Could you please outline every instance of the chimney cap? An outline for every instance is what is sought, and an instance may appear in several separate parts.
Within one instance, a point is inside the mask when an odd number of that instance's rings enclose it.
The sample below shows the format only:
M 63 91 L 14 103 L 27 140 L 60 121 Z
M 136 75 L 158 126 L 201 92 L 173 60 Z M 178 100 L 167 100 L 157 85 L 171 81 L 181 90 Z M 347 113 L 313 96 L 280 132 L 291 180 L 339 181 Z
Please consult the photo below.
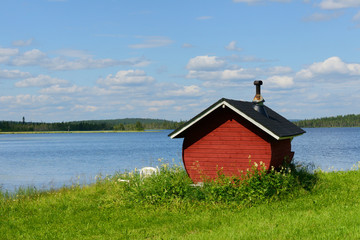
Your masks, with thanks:
M 261 86 L 263 83 L 264 82 L 260 80 L 256 80 L 255 79 L 254 84 L 256 87 L 256 94 L 254 98 L 253 97 L 253 102 L 256 103 L 264 102 L 265 101 L 262 96 L 261 93 L 261 89 L 260 91 Z
M 254 80 L 254 85 L 256 85 L 256 94 L 253 100 L 253 106 L 254 110 L 260 113 L 266 117 L 269 118 L 269 117 L 265 108 L 263 104 L 265 101 L 261 94 L 260 86 L 264 83 L 260 80 L 256 80 L 255 82 Z

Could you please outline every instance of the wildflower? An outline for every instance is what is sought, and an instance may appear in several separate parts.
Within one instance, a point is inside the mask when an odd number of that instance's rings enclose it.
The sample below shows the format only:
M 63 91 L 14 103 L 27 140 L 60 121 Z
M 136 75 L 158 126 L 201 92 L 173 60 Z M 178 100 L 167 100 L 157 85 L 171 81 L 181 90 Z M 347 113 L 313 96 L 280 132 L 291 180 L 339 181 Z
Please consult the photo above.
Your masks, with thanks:
M 256 163 L 255 161 L 254 165 L 257 169 L 258 166 L 257 161 Z
M 121 182 L 129 182 L 129 180 L 120 179 L 120 178 L 116 181 Z

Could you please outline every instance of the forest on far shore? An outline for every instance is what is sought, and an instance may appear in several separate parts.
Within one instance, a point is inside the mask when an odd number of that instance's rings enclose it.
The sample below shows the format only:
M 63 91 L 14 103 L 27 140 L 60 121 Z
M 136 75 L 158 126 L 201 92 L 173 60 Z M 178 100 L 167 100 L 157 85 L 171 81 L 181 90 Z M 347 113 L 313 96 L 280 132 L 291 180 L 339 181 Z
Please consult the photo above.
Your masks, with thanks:
M 133 118 L 116 119 L 106 120 L 88 120 L 82 121 L 60 122 L 51 123 L 37 122 L 26 122 L 24 117 L 22 121 L 0 121 L 0 132 L 24 132 L 47 131 L 107 131 L 111 130 L 118 131 L 135 131 L 167 129 L 175 129 L 182 125 L 184 121 L 179 122 L 159 119 Z M 333 117 L 326 117 L 314 119 L 309 119 L 293 121 L 294 124 L 300 127 L 307 128 L 330 127 L 360 127 L 360 114 L 350 114 L 348 115 L 341 115 Z
M 295 121 L 293 123 L 300 127 L 309 128 L 330 127 L 360 127 L 360 114 L 351 114 L 347 115 L 341 115 L 333 117 L 326 117 L 314 119 Z
M 172 121 L 157 119 L 127 118 L 123 119 L 101 120 L 90 120 L 82 121 L 62 122 L 49 123 L 39 122 L 26 122 L 24 117 L 22 121 L 0 121 L 0 132 L 18 132 L 53 131 L 105 131 L 109 130 L 120 131 L 140 131 L 152 129 L 175 129 L 183 123 L 181 122 Z

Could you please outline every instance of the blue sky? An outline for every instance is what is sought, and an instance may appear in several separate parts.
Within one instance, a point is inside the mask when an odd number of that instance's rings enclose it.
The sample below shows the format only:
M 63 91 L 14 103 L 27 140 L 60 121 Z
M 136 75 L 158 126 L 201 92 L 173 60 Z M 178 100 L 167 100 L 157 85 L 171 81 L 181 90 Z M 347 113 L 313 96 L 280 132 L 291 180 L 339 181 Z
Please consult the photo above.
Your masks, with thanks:
M 139 1 L 37 0 L 5 0 L 0 3 L 1 12 L 0 17 L 0 120 L 10 120 L 21 121 L 23 116 L 28 121 L 58 122 L 75 120 L 110 119 L 131 117 L 156 118 L 175 120 L 188 120 L 222 97 L 240 100 L 251 101 L 255 93 L 254 80 L 263 80 L 262 92 L 266 105 L 289 119 L 300 119 L 360 113 L 358 105 L 360 101 L 360 0 L 227 0 Z

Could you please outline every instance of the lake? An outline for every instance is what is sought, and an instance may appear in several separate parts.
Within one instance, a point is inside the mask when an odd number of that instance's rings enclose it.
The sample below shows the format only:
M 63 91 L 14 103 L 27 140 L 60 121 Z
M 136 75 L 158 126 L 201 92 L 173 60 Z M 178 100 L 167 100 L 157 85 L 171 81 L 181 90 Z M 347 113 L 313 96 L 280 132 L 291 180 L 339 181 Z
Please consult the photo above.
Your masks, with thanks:
M 96 175 L 110 175 L 118 171 L 129 171 L 146 166 L 156 166 L 161 164 L 158 159 L 169 162 L 181 163 L 182 139 L 170 139 L 167 135 L 172 131 L 154 132 L 94 133 L 65 133 L 43 134 L 0 134 L 0 185 L 2 189 L 12 191 L 20 186 L 34 186 L 38 188 L 55 188 L 74 183 L 88 183 L 93 181 Z M 300 163 L 311 164 L 324 170 L 348 170 L 360 161 L 360 128 L 315 128 L 305 129 L 307 133 L 293 139 L 292 148 L 295 153 L 295 161 Z

